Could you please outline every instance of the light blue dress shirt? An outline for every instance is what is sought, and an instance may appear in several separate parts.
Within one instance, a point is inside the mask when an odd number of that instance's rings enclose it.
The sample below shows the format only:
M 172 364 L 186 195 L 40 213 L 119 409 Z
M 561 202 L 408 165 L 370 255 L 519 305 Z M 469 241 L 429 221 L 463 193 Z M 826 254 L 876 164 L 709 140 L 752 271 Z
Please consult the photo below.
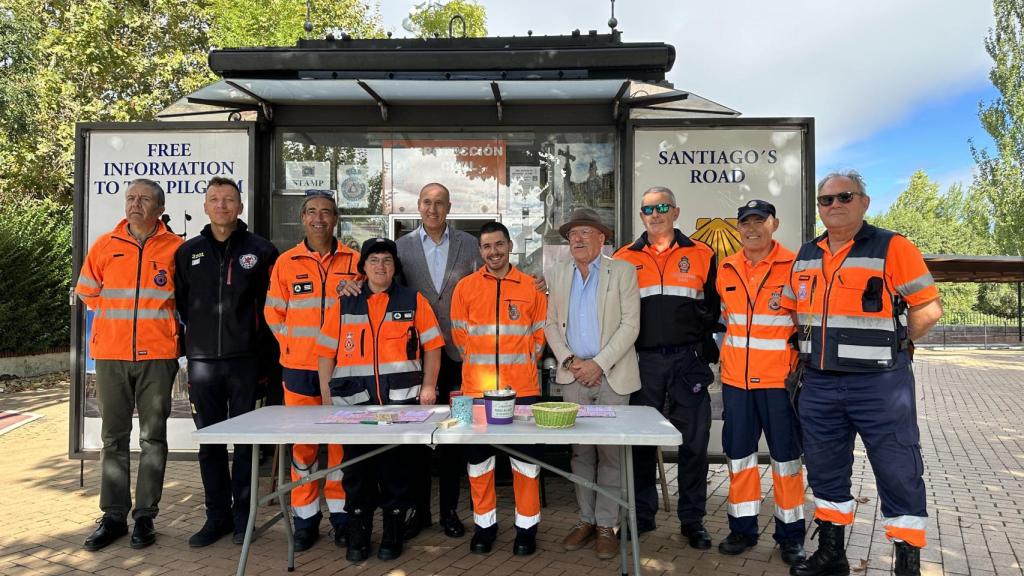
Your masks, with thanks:
M 436 243 L 426 232 L 422 225 L 418 227 L 424 254 L 433 285 L 439 294 L 442 288 L 450 244 L 449 239 L 449 226 L 446 224 L 442 234 L 440 243 Z
M 574 266 L 574 270 L 570 296 L 568 320 L 566 328 L 566 337 L 573 354 L 582 359 L 592 359 L 600 352 L 600 332 L 598 310 L 599 263 L 600 255 L 588 265 L 588 275 L 585 281 L 578 267 Z

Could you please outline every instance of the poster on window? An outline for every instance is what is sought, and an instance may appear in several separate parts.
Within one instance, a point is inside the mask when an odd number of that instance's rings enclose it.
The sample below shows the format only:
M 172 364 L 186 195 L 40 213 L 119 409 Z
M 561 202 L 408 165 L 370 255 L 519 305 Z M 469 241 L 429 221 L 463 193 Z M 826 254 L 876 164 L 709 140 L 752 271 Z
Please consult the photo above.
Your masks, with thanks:
M 569 219 L 573 210 L 584 207 L 594 209 L 608 225 L 613 227 L 616 220 L 614 144 L 608 143 L 566 143 L 548 142 L 542 155 L 549 163 L 549 173 L 554 175 L 549 181 L 550 192 L 544 196 L 546 228 L 545 243 L 564 243 L 557 229 Z
M 324 161 L 286 161 L 285 165 L 286 177 L 286 188 L 292 190 L 306 190 L 310 189 L 325 190 L 331 188 L 331 163 Z
M 453 213 L 495 213 L 499 212 L 498 199 L 498 189 L 506 184 L 506 146 L 504 141 L 492 138 L 484 139 L 434 140 L 387 140 L 382 143 L 385 150 L 385 158 L 390 157 L 388 174 L 393 204 L 392 213 L 416 214 L 419 190 L 426 184 L 434 182 L 443 184 L 450 192 Z

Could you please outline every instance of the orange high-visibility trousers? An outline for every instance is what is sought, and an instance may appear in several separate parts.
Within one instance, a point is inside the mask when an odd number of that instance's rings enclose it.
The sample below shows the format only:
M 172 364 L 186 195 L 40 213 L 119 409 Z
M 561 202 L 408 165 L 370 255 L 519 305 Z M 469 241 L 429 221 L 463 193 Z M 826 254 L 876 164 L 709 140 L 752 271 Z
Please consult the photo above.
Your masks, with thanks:
M 466 450 L 474 516 L 474 523 L 481 528 L 488 528 L 497 524 L 495 483 L 494 476 L 496 457 L 496 449 L 488 445 L 467 445 Z M 540 509 L 540 486 L 539 482 L 540 466 L 510 457 L 512 472 L 515 503 L 515 527 L 522 529 L 531 529 L 538 525 L 541 516 Z M 514 449 L 534 458 L 539 458 L 543 447 L 538 444 L 528 446 L 513 446 Z
M 310 382 L 319 391 L 318 375 L 314 371 L 283 369 L 284 402 L 286 406 L 322 405 L 320 394 L 311 395 Z M 291 499 L 296 529 L 307 527 L 318 523 L 320 518 L 320 482 L 313 482 L 295 488 L 291 493 Z M 319 467 L 317 459 L 320 446 L 309 444 L 294 444 L 292 450 L 291 480 L 296 481 L 318 471 Z M 332 516 L 344 513 L 345 492 L 342 486 L 343 471 L 339 470 L 329 474 L 325 480 L 323 492 Z M 343 445 L 328 445 L 328 466 L 332 467 L 341 463 L 344 455 Z

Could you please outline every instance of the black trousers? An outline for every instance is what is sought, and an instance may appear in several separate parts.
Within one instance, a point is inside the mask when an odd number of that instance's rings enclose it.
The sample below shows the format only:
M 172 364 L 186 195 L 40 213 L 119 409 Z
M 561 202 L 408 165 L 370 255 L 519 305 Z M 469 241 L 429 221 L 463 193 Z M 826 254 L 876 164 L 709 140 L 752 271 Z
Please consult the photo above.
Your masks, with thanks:
M 259 365 L 256 359 L 251 357 L 214 360 L 188 360 L 189 394 L 195 425 L 200 429 L 253 410 L 258 396 Z M 199 464 L 204 489 L 207 518 L 219 523 L 233 517 L 236 531 L 243 529 L 248 517 L 250 501 L 251 445 L 234 445 L 232 466 L 229 472 L 227 446 L 203 444 L 199 450 Z
M 371 458 L 347 467 L 342 478 L 342 485 L 346 494 L 345 512 L 352 514 L 372 514 L 375 509 L 379 507 L 385 510 L 407 510 L 411 504 L 409 495 L 410 477 L 415 477 L 415 468 L 410 470 L 409 465 L 412 446 L 397 446 Z M 362 445 L 350 444 L 345 446 L 345 460 L 353 459 L 381 447 L 377 445 Z
M 683 443 L 678 449 L 678 516 L 682 524 L 701 521 L 706 513 L 708 458 L 711 420 L 710 399 L 707 387 L 715 379 L 708 365 L 700 360 L 691 346 L 654 350 L 638 350 L 642 388 L 631 396 L 630 405 L 651 406 L 666 414 L 669 420 L 682 434 Z M 658 499 L 656 485 L 656 447 L 633 447 L 635 489 L 637 504 L 637 517 L 645 523 L 653 521 L 658 508 Z
M 466 472 L 466 464 L 463 446 L 455 445 L 441 445 L 436 448 L 439 460 L 439 487 L 440 513 L 457 509 L 459 501 L 461 488 L 461 481 Z M 432 484 L 431 465 L 433 454 L 429 447 L 414 446 L 412 451 L 416 464 L 412 474 L 411 493 L 418 516 L 429 519 L 431 508 Z M 451 360 L 443 349 L 438 379 L 437 405 L 448 404 L 452 390 L 461 390 L 462 376 L 462 363 Z

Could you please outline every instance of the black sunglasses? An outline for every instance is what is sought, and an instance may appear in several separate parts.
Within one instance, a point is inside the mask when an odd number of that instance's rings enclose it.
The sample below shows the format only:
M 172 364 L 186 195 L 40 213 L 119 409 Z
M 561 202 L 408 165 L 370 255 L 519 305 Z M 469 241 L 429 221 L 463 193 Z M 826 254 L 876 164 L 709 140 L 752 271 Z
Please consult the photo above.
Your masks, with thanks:
M 817 204 L 823 207 L 827 207 L 832 205 L 834 201 L 838 199 L 841 204 L 849 204 L 855 196 L 862 195 L 858 192 L 845 191 L 834 195 L 823 195 L 817 197 Z
M 666 203 L 661 203 L 656 205 L 645 205 L 641 207 L 641 213 L 645 215 L 652 215 L 656 211 L 661 214 L 667 213 L 676 206 Z

